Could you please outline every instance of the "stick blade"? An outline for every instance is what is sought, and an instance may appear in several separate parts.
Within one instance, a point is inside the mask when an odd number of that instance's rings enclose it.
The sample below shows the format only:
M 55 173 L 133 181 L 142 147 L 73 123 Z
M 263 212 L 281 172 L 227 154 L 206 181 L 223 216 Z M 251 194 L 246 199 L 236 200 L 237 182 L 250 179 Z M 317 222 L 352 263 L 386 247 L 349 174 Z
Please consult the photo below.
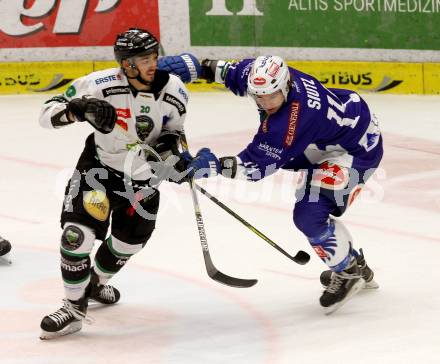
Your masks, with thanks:
M 301 265 L 303 265 L 307 264 L 310 260 L 310 255 L 304 251 L 301 250 L 297 252 L 297 253 L 293 258 L 292 256 L 292 260 Z
M 208 273 L 209 276 L 214 280 L 225 285 L 237 288 L 248 288 L 253 286 L 259 281 L 256 279 L 243 279 L 229 276 L 217 270 Z

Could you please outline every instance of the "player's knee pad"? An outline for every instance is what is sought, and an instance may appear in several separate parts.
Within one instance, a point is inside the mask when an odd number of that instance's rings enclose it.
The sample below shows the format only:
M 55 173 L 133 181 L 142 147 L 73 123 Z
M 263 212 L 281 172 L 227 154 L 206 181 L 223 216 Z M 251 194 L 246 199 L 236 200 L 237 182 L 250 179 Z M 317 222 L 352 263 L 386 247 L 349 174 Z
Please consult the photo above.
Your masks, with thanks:
M 341 222 L 333 218 L 329 218 L 328 226 L 326 230 L 318 236 L 313 237 L 309 237 L 309 241 L 317 254 L 332 270 L 338 272 L 344 270 L 350 262 L 352 256 L 351 252 L 352 238 L 349 232 Z
M 64 228 L 61 239 L 61 250 L 63 254 L 67 256 L 80 257 L 85 257 L 89 255 L 93 248 L 94 243 L 95 239 L 95 234 L 93 230 L 86 226 L 76 223 L 65 223 Z

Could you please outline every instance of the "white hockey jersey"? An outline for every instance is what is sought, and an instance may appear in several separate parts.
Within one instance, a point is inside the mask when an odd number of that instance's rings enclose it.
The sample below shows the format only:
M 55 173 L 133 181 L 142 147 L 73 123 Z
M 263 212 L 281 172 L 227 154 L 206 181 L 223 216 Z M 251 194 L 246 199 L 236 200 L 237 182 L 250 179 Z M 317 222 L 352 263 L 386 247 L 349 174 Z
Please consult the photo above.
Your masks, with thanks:
M 186 114 L 186 107 L 188 99 L 188 93 L 185 86 L 179 78 L 164 71 L 157 70 L 151 91 L 139 91 L 134 97 L 124 72 L 119 67 L 95 72 L 75 80 L 63 95 L 55 96 L 43 105 L 39 119 L 41 125 L 46 128 L 57 128 L 69 124 L 67 118 L 63 112 L 71 99 L 88 95 L 108 102 L 115 107 L 118 117 L 115 127 L 111 133 L 105 134 L 95 130 L 94 135 L 97 155 L 101 163 L 125 174 L 135 180 L 145 180 L 151 177 L 152 171 L 146 159 L 145 146 L 154 146 L 159 136 L 169 133 L 177 133 L 183 130 L 183 125 Z

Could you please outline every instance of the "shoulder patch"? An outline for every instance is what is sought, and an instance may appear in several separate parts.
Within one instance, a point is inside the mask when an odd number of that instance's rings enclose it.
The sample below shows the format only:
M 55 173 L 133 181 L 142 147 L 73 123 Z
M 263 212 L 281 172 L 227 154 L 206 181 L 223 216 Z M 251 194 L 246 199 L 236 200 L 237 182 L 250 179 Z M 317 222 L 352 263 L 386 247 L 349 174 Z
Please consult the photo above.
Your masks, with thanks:
M 102 90 L 104 98 L 105 97 L 107 97 L 120 94 L 129 94 L 130 92 L 130 88 L 127 86 L 115 86 L 113 87 L 109 87 Z
M 284 145 L 289 148 L 293 143 L 295 139 L 297 128 L 297 123 L 299 115 L 300 110 L 300 106 L 299 102 L 295 102 L 297 101 L 291 103 L 291 105 L 289 115 L 288 125 L 284 141 Z
M 186 109 L 184 104 L 182 102 L 172 95 L 167 93 L 165 93 L 164 97 L 164 101 L 176 107 L 180 116 L 181 116 L 186 113 Z

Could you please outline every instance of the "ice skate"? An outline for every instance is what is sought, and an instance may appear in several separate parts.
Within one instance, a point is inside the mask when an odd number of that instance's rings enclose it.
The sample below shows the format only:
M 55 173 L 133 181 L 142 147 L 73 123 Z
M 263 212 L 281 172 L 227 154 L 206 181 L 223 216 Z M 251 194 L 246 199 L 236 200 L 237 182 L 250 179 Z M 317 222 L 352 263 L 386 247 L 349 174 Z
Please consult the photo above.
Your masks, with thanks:
M 11 249 L 11 245 L 9 241 L 6 240 L 0 236 L 0 263 L 12 264 L 10 253 Z
M 324 310 L 325 314 L 330 314 L 338 309 L 362 289 L 365 284 L 365 282 L 361 275 L 361 271 L 357 261 L 353 258 L 349 266 L 344 270 L 338 273 L 334 272 L 331 274 L 331 278 L 329 284 L 323 293 L 320 298 L 320 303 Z
M 374 273 L 371 269 L 366 263 L 362 249 L 359 249 L 360 253 L 356 259 L 361 271 L 362 277 L 365 281 L 364 289 L 376 289 L 380 287 L 374 279 Z M 321 283 L 325 288 L 329 285 L 331 278 L 333 272 L 330 270 L 326 270 L 321 273 L 320 278 Z
M 105 285 L 99 284 L 99 278 L 92 268 L 90 284 L 90 288 L 89 299 L 93 300 L 102 304 L 114 304 L 118 302 L 120 298 L 120 292 L 114 287 L 110 285 Z
M 87 298 L 83 298 L 77 301 L 71 301 L 67 299 L 63 299 L 63 306 L 55 312 L 44 317 L 40 325 L 42 331 L 40 335 L 40 339 L 45 340 L 52 339 L 79 331 L 82 327 L 83 319 L 87 324 L 92 322 L 91 318 L 86 316 L 87 310 Z

